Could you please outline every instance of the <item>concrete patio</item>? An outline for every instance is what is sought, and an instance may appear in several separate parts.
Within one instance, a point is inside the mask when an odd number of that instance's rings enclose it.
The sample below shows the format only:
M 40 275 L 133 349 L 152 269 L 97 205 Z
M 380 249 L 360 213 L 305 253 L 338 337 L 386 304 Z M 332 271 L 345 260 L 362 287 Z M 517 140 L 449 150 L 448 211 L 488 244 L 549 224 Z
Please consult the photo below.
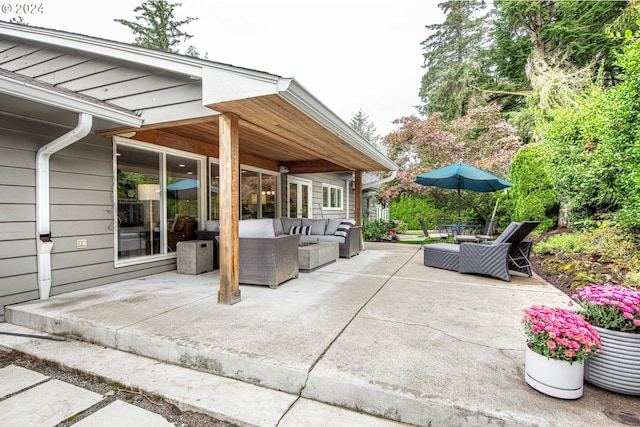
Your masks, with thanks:
M 278 289 L 241 285 L 242 301 L 233 307 L 217 304 L 218 272 L 195 276 L 166 273 L 71 293 L 6 308 L 7 323 L 0 324 L 0 331 L 55 334 L 77 339 L 64 342 L 49 341 L 0 335 L 0 348 L 14 349 L 152 393 L 164 395 L 180 407 L 205 412 L 240 425 L 392 425 L 396 422 L 422 426 L 457 425 L 624 425 L 640 418 L 639 399 L 611 393 L 586 384 L 584 397 L 576 401 L 556 400 L 535 391 L 524 382 L 524 336 L 520 323 L 523 308 L 533 304 L 564 306 L 569 298 L 538 277 L 514 276 L 512 282 L 424 267 L 419 244 L 366 243 L 367 250 L 349 260 L 344 259 L 281 285 Z M 170 384 L 170 391 L 163 392 L 160 383 Z

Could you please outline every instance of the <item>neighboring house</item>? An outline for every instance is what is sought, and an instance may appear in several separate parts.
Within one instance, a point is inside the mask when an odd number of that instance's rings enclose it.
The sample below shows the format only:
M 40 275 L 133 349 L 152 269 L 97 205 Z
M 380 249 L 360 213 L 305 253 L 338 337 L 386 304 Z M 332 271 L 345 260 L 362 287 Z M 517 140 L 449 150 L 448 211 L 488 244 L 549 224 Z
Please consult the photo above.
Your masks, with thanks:
M 385 178 L 381 178 L 378 174 L 367 172 L 363 173 L 362 178 L 362 192 L 362 211 L 364 216 L 371 222 L 380 220 L 385 221 L 389 221 L 389 208 L 388 204 L 384 204 L 380 199 L 381 188 L 383 184 L 394 179 L 396 175 L 395 170 L 391 175 Z
M 219 219 L 227 257 L 237 250 L 237 219 L 288 216 L 322 218 L 350 216 L 361 219 L 361 178 L 363 171 L 393 170 L 397 167 L 294 80 L 253 70 L 76 34 L 0 22 L 0 322 L 6 305 L 175 269 L 176 228 L 203 228 L 206 219 Z M 231 262 L 225 263 L 221 254 L 221 280 L 234 281 Z

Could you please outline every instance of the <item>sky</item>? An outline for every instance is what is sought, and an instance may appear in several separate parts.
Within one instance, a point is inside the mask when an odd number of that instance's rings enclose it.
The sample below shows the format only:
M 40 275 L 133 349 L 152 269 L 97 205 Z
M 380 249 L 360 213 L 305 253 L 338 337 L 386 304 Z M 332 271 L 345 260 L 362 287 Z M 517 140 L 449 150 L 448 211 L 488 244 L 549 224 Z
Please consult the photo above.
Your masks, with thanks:
M 366 114 L 380 136 L 385 136 L 397 127 L 392 122 L 396 119 L 417 113 L 416 106 L 422 104 L 418 95 L 424 69 L 422 43 L 429 35 L 426 25 L 442 22 L 444 17 L 435 0 L 169 0 L 170 3 L 183 3 L 175 11 L 176 18 L 195 17 L 199 18 L 182 29 L 194 36 L 178 48 L 183 54 L 189 45 L 194 45 L 203 58 L 206 53 L 209 60 L 266 72 L 284 77 L 292 77 L 348 124 L 360 109 Z M 127 0 L 88 1 L 84 0 L 42 0 L 29 3 L 38 7 L 33 10 L 18 9 L 26 2 L 5 0 L 0 9 L 0 21 L 20 16 L 30 25 L 61 30 L 129 43 L 135 40 L 130 28 L 113 21 L 118 18 L 135 21 L 134 7 L 144 1 Z

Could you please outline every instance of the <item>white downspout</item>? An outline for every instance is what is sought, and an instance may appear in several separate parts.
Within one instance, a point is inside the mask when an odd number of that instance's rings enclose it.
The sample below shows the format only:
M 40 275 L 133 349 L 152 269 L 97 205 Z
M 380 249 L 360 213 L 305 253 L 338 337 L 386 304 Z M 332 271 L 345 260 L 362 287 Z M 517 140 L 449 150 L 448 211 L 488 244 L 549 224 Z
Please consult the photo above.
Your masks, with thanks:
M 350 183 L 354 181 L 354 176 L 353 174 L 349 176 L 351 177 L 345 179 L 346 193 L 346 218 L 350 218 L 350 196 L 349 198 L 350 190 Z M 355 206 L 354 209 L 355 211 Z
M 85 137 L 91 131 L 93 119 L 91 115 L 84 113 L 80 113 L 77 126 L 71 131 L 63 135 L 39 149 L 36 156 L 36 201 L 37 253 L 37 274 L 40 299 L 45 299 L 49 298 L 52 281 L 51 274 L 51 253 L 53 246 L 53 241 L 51 240 L 50 219 L 50 156 Z

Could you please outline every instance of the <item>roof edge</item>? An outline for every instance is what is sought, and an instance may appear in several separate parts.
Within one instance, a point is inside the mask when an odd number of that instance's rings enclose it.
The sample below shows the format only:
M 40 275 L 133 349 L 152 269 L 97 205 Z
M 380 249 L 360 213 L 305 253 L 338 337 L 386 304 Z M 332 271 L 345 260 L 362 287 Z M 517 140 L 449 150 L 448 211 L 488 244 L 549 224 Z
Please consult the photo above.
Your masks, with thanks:
M 62 92 L 53 88 L 49 88 L 23 80 L 14 78 L 3 73 L 0 73 L 0 92 L 12 96 L 79 113 L 84 112 L 98 118 L 131 127 L 140 127 L 144 121 L 139 117 L 133 113 L 126 112 L 116 107 L 111 107 Z
M 365 154 L 387 168 L 389 170 L 394 171 L 399 169 L 397 165 L 380 152 L 332 111 L 315 97 L 293 78 L 279 78 L 278 83 L 278 91 L 279 95 L 331 132 L 359 151 Z

